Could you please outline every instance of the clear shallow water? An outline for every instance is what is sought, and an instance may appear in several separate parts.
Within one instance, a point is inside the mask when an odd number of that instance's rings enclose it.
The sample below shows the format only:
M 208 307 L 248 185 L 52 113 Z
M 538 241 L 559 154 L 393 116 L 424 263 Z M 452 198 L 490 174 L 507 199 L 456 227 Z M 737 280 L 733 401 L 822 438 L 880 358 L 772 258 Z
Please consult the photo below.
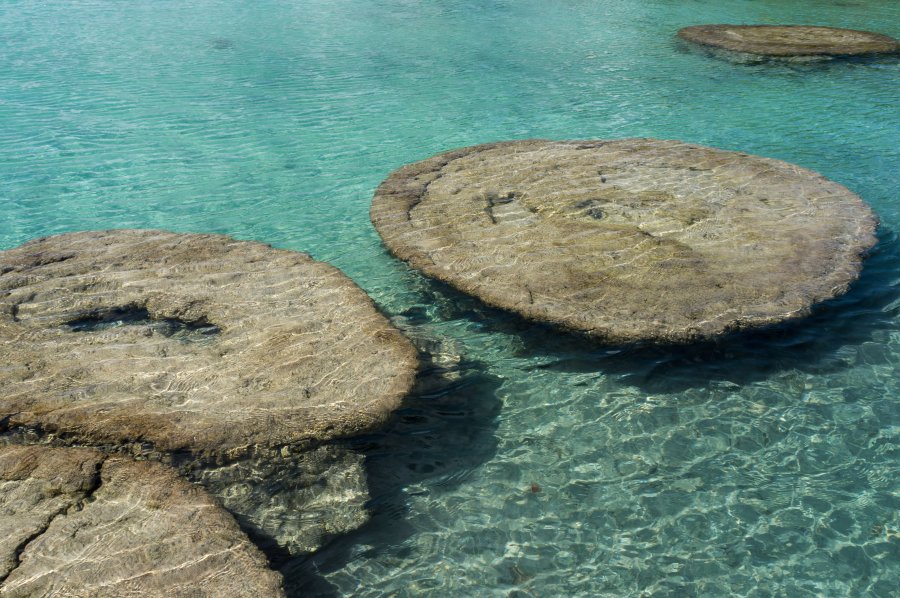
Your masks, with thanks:
M 173 0 L 132 4 L 107 0 L 6 1 L 0 4 L 0 249 L 37 236 L 78 229 L 148 227 L 225 233 L 304 251 L 343 268 L 391 315 L 436 352 L 443 381 L 421 390 L 387 433 L 358 441 L 369 457 L 374 522 L 310 559 L 284 564 L 292 591 L 326 595 L 657 596 L 890 596 L 900 584 L 900 492 L 898 388 L 900 379 L 900 198 L 896 192 L 900 163 L 900 68 L 896 59 L 808 64 L 736 65 L 693 51 L 672 38 L 678 27 L 703 22 L 817 23 L 900 34 L 900 3 L 791 1 L 385 0 Z M 392 169 L 451 147 L 510 138 L 608 138 L 629 136 L 673 138 L 785 159 L 818 171 L 858 192 L 882 218 L 881 245 L 852 291 L 796 325 L 689 349 L 604 349 L 519 323 L 419 276 L 385 254 L 366 214 L 373 189 Z

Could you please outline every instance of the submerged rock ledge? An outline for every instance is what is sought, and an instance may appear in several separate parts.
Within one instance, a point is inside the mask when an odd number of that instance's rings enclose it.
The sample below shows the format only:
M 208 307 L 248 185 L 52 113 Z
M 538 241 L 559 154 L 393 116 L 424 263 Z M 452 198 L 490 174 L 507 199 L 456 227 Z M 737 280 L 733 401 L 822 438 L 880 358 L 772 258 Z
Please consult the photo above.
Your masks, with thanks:
M 716 24 L 685 27 L 677 32 L 680 37 L 694 43 L 741 53 L 775 57 L 846 56 L 891 53 L 900 51 L 900 42 L 888 36 L 871 32 L 827 27 L 792 25 L 784 26 L 762 25 L 738 25 Z
M 609 342 L 687 342 L 713 337 L 737 329 L 767 325 L 808 314 L 811 305 L 845 292 L 860 270 L 863 255 L 875 244 L 876 218 L 861 199 L 842 186 L 787 162 L 677 142 L 649 139 L 626 139 L 611 141 L 562 141 L 530 140 L 480 145 L 449 152 L 397 169 L 377 188 L 371 208 L 371 218 L 390 251 L 416 268 L 494 306 Z
M 201 489 L 185 481 L 167 466 L 105 455 L 93 449 L 8 446 L 0 449 L 0 594 L 10 598 L 43 595 L 61 595 L 76 597 L 156 596 L 160 597 L 283 596 L 280 575 L 268 569 L 265 557 L 245 536 L 232 517 Z

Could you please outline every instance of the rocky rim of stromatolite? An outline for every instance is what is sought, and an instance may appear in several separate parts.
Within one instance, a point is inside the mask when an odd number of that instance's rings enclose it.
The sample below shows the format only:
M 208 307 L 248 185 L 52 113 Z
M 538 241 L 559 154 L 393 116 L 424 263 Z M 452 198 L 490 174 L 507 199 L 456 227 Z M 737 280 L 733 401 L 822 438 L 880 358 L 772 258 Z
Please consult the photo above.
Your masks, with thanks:
M 766 325 L 807 314 L 812 304 L 841 294 L 858 275 L 864 253 L 874 245 L 877 220 L 867 206 L 849 190 L 810 171 L 782 161 L 671 141 L 648 139 L 627 139 L 611 141 L 563 141 L 531 140 L 481 145 L 445 153 L 398 169 L 377 188 L 371 210 L 372 220 L 388 248 L 410 265 L 490 304 L 610 342 L 685 342 L 709 338 L 733 330 Z
M 791 25 L 793 26 L 715 24 L 685 27 L 677 32 L 683 39 L 706 46 L 725 49 L 729 51 L 775 57 L 846 56 L 891 53 L 900 51 L 900 42 L 886 35 L 863 31 L 816 26 Z
M 121 230 L 74 233 L 39 239 L 0 254 L 0 364 L 0 413 L 8 428 L 34 428 L 81 444 L 118 446 L 145 443 L 160 451 L 190 451 L 199 455 L 237 456 L 251 448 L 320 442 L 369 431 L 384 422 L 412 386 L 417 363 L 415 348 L 376 309 L 365 293 L 339 271 L 304 254 L 218 235 L 178 234 L 163 231 Z
M 9 446 L 0 449 L 0 595 L 14 597 L 61 595 L 73 597 L 176 596 L 283 596 L 281 576 L 269 569 L 265 557 L 243 534 L 234 519 L 201 489 L 185 481 L 165 465 L 107 456 L 93 449 Z

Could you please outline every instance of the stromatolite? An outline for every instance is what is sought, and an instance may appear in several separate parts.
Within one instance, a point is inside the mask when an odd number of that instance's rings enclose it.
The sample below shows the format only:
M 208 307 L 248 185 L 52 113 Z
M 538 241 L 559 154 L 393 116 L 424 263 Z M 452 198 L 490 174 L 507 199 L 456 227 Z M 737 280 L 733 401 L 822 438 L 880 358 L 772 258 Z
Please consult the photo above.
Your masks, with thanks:
M 369 431 L 385 421 L 412 385 L 416 366 L 415 349 L 375 308 L 364 292 L 336 269 L 302 254 L 218 235 L 188 235 L 157 231 L 103 231 L 68 234 L 36 240 L 0 254 L 0 381 L 0 412 L 9 427 L 35 427 L 87 444 L 149 443 L 158 451 L 184 451 L 220 455 L 238 454 L 250 447 L 275 447 L 309 441 L 319 442 Z
M 776 160 L 677 142 L 648 139 L 608 141 L 519 141 L 475 146 L 443 154 L 397 169 L 376 191 L 370 217 L 389 249 L 414 267 L 492 305 L 608 341 L 684 342 L 713 337 L 732 330 L 769 324 L 807 314 L 812 304 L 842 294 L 858 274 L 863 254 L 875 243 L 876 218 L 859 198 L 844 187 L 797 166 Z
M 106 456 L 92 449 L 8 446 L 0 449 L 0 594 L 9 598 L 30 596 L 109 597 L 131 596 L 188 597 L 211 596 L 283 596 L 280 575 L 268 569 L 265 557 L 245 536 L 232 517 L 214 502 L 204 491 L 179 478 L 175 472 L 161 464 Z
M 735 25 L 716 24 L 685 27 L 677 32 L 680 37 L 689 41 L 706 46 L 744 53 L 775 57 L 845 56 L 890 53 L 900 51 L 900 42 L 886 35 L 863 31 L 816 26 Z

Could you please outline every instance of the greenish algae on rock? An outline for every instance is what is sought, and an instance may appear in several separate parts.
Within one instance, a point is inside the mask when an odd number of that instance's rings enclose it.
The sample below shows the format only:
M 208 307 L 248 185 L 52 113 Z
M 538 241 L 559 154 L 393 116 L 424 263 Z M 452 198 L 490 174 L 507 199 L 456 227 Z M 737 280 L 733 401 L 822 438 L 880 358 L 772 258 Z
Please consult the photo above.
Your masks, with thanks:
M 855 194 L 815 173 L 781 161 L 678 142 L 647 139 L 607 141 L 561 141 L 531 140 L 481 145 L 449 152 L 397 169 L 376 190 L 370 218 L 391 252 L 421 271 L 497 307 L 608 342 L 682 343 L 711 338 L 733 330 L 767 325 L 807 314 L 812 305 L 843 293 L 858 275 L 864 254 L 875 244 L 876 217 Z

